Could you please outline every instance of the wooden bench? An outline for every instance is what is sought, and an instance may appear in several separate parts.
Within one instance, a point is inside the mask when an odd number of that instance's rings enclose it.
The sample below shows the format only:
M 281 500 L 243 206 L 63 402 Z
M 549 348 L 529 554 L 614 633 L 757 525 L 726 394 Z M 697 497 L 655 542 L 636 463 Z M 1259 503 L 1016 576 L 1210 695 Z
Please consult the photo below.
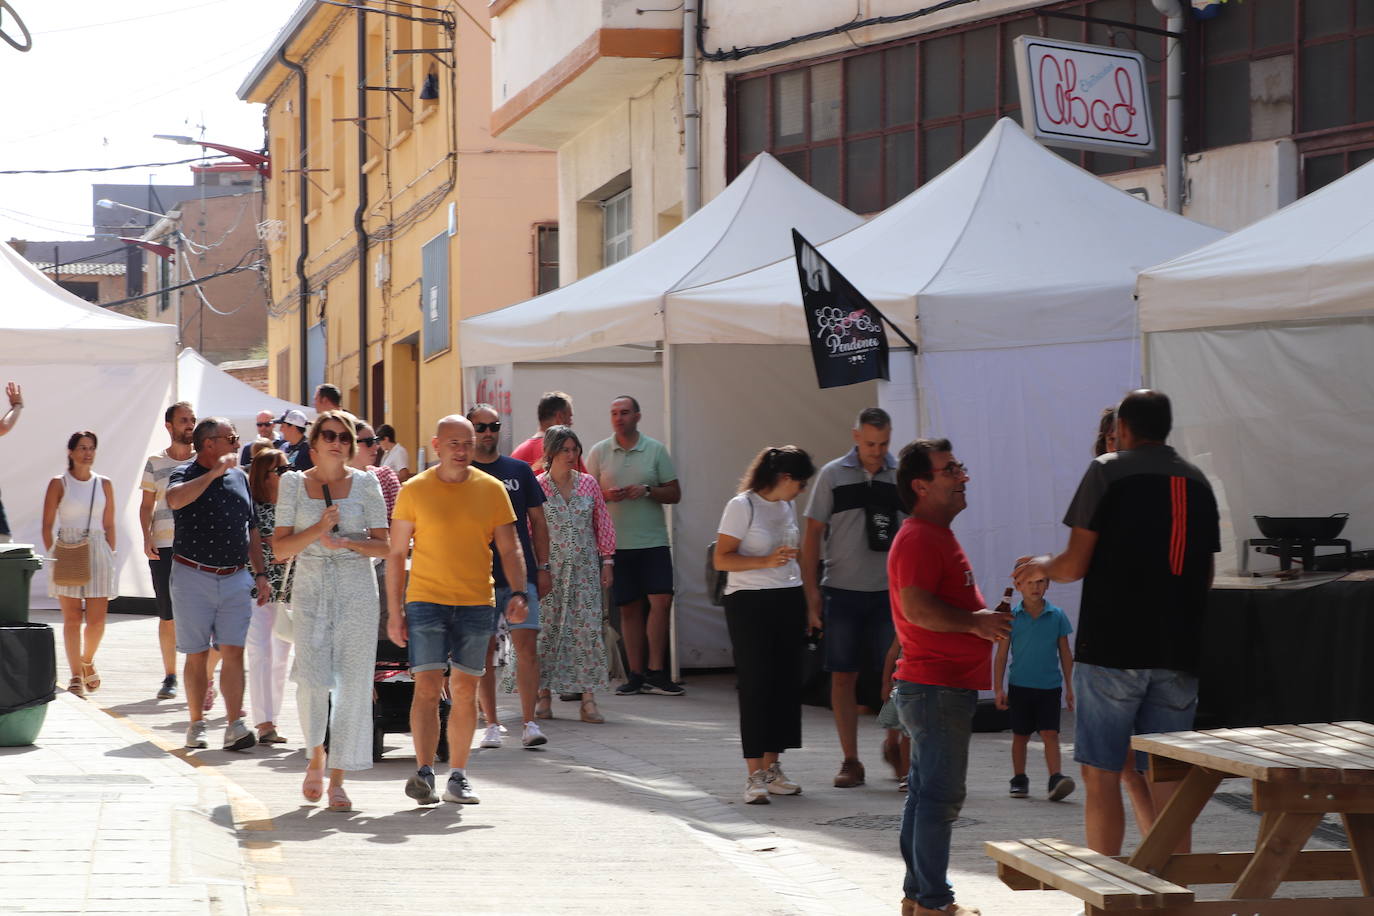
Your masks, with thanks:
M 1104 911 L 1157 909 L 1194 902 L 1194 895 L 1191 890 L 1088 849 L 1074 846 L 1058 839 L 1044 838 L 985 842 L 985 852 L 998 863 L 998 876 L 1008 886 L 1017 890 L 1058 889 L 1077 897 L 1093 908 Z

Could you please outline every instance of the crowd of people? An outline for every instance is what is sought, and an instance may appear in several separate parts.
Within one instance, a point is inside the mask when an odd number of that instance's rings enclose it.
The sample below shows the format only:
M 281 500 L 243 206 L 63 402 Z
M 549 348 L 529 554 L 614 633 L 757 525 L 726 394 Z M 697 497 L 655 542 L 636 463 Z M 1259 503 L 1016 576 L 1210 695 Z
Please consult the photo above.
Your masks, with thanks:
M 164 699 L 188 692 L 187 748 L 206 747 L 205 713 L 223 696 L 228 751 L 284 741 L 278 723 L 288 669 L 295 684 L 306 763 L 301 795 L 349 812 L 346 775 L 372 766 L 372 689 L 379 632 L 406 652 L 414 689 L 409 721 L 418 766 L 403 790 L 420 804 L 479 802 L 467 767 L 481 711 L 481 747 L 501 747 L 506 733 L 496 709 L 497 684 L 519 697 L 524 748 L 549 742 L 538 721 L 553 718 L 553 696 L 576 702 L 581 722 L 604 723 L 596 695 L 611 689 L 621 638 L 627 665 L 616 694 L 684 695 L 668 671 L 668 617 L 675 584 L 664 508 L 683 496 L 665 445 L 640 432 L 641 405 L 627 394 L 610 403 L 611 435 L 584 450 L 568 394 L 547 392 L 538 404 L 539 430 L 507 456 L 500 455 L 501 413 L 488 403 L 439 420 L 430 443 L 432 464 L 415 474 L 389 426 L 374 427 L 341 409 L 336 387 L 318 389 L 313 421 L 296 410 L 258 415 L 255 440 L 243 444 L 228 419 L 201 418 L 183 401 L 164 412 L 168 446 L 145 463 L 140 517 L 157 599 Z M 821 466 L 794 444 L 758 452 L 722 513 L 712 554 L 736 666 L 745 803 L 762 804 L 803 791 L 780 766 L 783 753 L 802 747 L 802 663 L 805 639 L 821 635 L 841 759 L 832 785 L 842 789 L 865 784 L 858 734 L 860 672 L 884 671 L 883 756 L 906 792 L 899 846 L 906 864 L 903 914 L 977 914 L 956 900 L 948 876 L 951 828 L 963 804 L 971 733 L 979 691 L 991 691 L 1013 728 L 1010 796 L 1027 797 L 1029 739 L 1042 738 L 1049 799 L 1063 799 L 1077 787 L 1060 769 L 1060 706 L 1074 714 L 1088 846 L 1107 855 L 1119 854 L 1124 832 L 1123 786 L 1143 833 L 1177 786 L 1145 782 L 1129 747 L 1132 734 L 1189 729 L 1195 708 L 1201 619 L 1219 540 L 1217 505 L 1204 475 L 1166 444 L 1173 418 L 1168 397 L 1143 388 L 1104 412 L 1092 460 L 1063 519 L 1070 536 L 1061 553 L 1019 557 L 1010 573 L 1021 600 L 990 607 L 951 526 L 967 505 L 971 475 L 947 439 L 917 439 L 891 455 L 891 417 L 875 406 L 857 415 L 849 452 Z M 114 584 L 115 497 L 110 480 L 94 472 L 98 434 L 80 429 L 69 437 L 67 469 L 49 483 L 43 504 L 43 540 L 51 555 L 80 554 L 84 566 L 56 564 L 51 588 L 62 607 L 70 692 L 82 696 L 101 687 L 95 661 Z M 1045 598 L 1050 583 L 1084 580 L 1075 645 L 1068 617 Z M 441 795 L 434 773 L 446 698 L 448 773 Z M 11 382 L 0 434 L 14 426 L 23 392 Z M 254 728 L 244 718 L 245 662 Z M 186 655 L 180 686 L 174 662 L 177 651 Z M 610 606 L 619 609 L 619 635 L 610 626 Z

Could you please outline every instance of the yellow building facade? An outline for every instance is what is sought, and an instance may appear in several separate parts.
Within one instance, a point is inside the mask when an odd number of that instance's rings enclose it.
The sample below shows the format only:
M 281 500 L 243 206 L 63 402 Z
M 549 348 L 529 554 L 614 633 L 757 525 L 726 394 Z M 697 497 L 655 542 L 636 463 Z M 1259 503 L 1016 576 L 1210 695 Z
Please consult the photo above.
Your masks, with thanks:
M 554 153 L 491 136 L 491 30 L 485 0 L 433 0 L 426 6 L 379 0 L 346 8 L 304 0 L 240 87 L 239 98 L 263 104 L 271 169 L 259 233 L 267 253 L 270 293 L 268 328 L 269 384 L 273 395 L 305 403 L 319 382 L 332 382 L 344 392 L 344 406 L 375 423 L 390 423 L 413 456 L 428 443 L 436 419 L 466 409 L 456 337 L 460 319 L 533 297 L 556 271 L 547 264 L 557 221 L 557 177 Z

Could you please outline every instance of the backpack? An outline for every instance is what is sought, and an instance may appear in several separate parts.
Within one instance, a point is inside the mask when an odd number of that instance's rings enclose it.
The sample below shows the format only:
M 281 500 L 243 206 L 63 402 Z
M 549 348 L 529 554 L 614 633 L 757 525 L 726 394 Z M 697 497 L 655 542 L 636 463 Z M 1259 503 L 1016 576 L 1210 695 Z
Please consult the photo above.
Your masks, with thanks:
M 725 592 L 728 582 L 728 572 L 717 570 L 714 565 L 714 555 L 717 544 L 717 540 L 712 540 L 707 546 L 705 558 L 705 576 L 706 592 L 708 599 L 713 606 L 724 607 Z M 752 499 L 747 499 L 749 507 L 749 523 L 746 529 L 746 536 L 754 516 L 754 505 Z

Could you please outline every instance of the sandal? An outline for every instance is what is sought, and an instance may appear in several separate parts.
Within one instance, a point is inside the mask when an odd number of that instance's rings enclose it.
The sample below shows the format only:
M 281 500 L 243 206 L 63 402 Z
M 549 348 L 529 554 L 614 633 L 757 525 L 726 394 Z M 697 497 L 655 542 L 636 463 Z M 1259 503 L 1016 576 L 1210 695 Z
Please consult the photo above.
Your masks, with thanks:
M 302 795 L 309 802 L 318 802 L 324 794 L 324 788 L 325 768 L 308 768 L 302 784 Z
M 551 696 L 547 693 L 543 693 L 538 696 L 535 706 L 534 715 L 536 719 L 553 719 L 551 708 Z
M 328 790 L 328 803 L 327 810 L 332 812 L 347 813 L 353 810 L 351 802 L 342 785 L 337 786 L 330 786 Z
M 100 676 L 96 670 L 93 662 L 87 663 L 82 662 L 82 677 L 86 693 L 92 693 L 96 691 L 100 688 L 102 682 Z
M 67 692 L 78 697 L 85 698 L 86 692 L 83 680 L 80 676 L 73 676 L 70 680 L 69 684 L 67 688 Z
M 600 714 L 594 699 L 583 699 L 581 702 L 580 719 L 584 722 L 595 724 L 603 724 L 605 721 L 604 715 Z
M 257 740 L 259 744 L 271 744 L 286 743 L 286 739 L 279 734 L 273 726 L 258 732 Z

